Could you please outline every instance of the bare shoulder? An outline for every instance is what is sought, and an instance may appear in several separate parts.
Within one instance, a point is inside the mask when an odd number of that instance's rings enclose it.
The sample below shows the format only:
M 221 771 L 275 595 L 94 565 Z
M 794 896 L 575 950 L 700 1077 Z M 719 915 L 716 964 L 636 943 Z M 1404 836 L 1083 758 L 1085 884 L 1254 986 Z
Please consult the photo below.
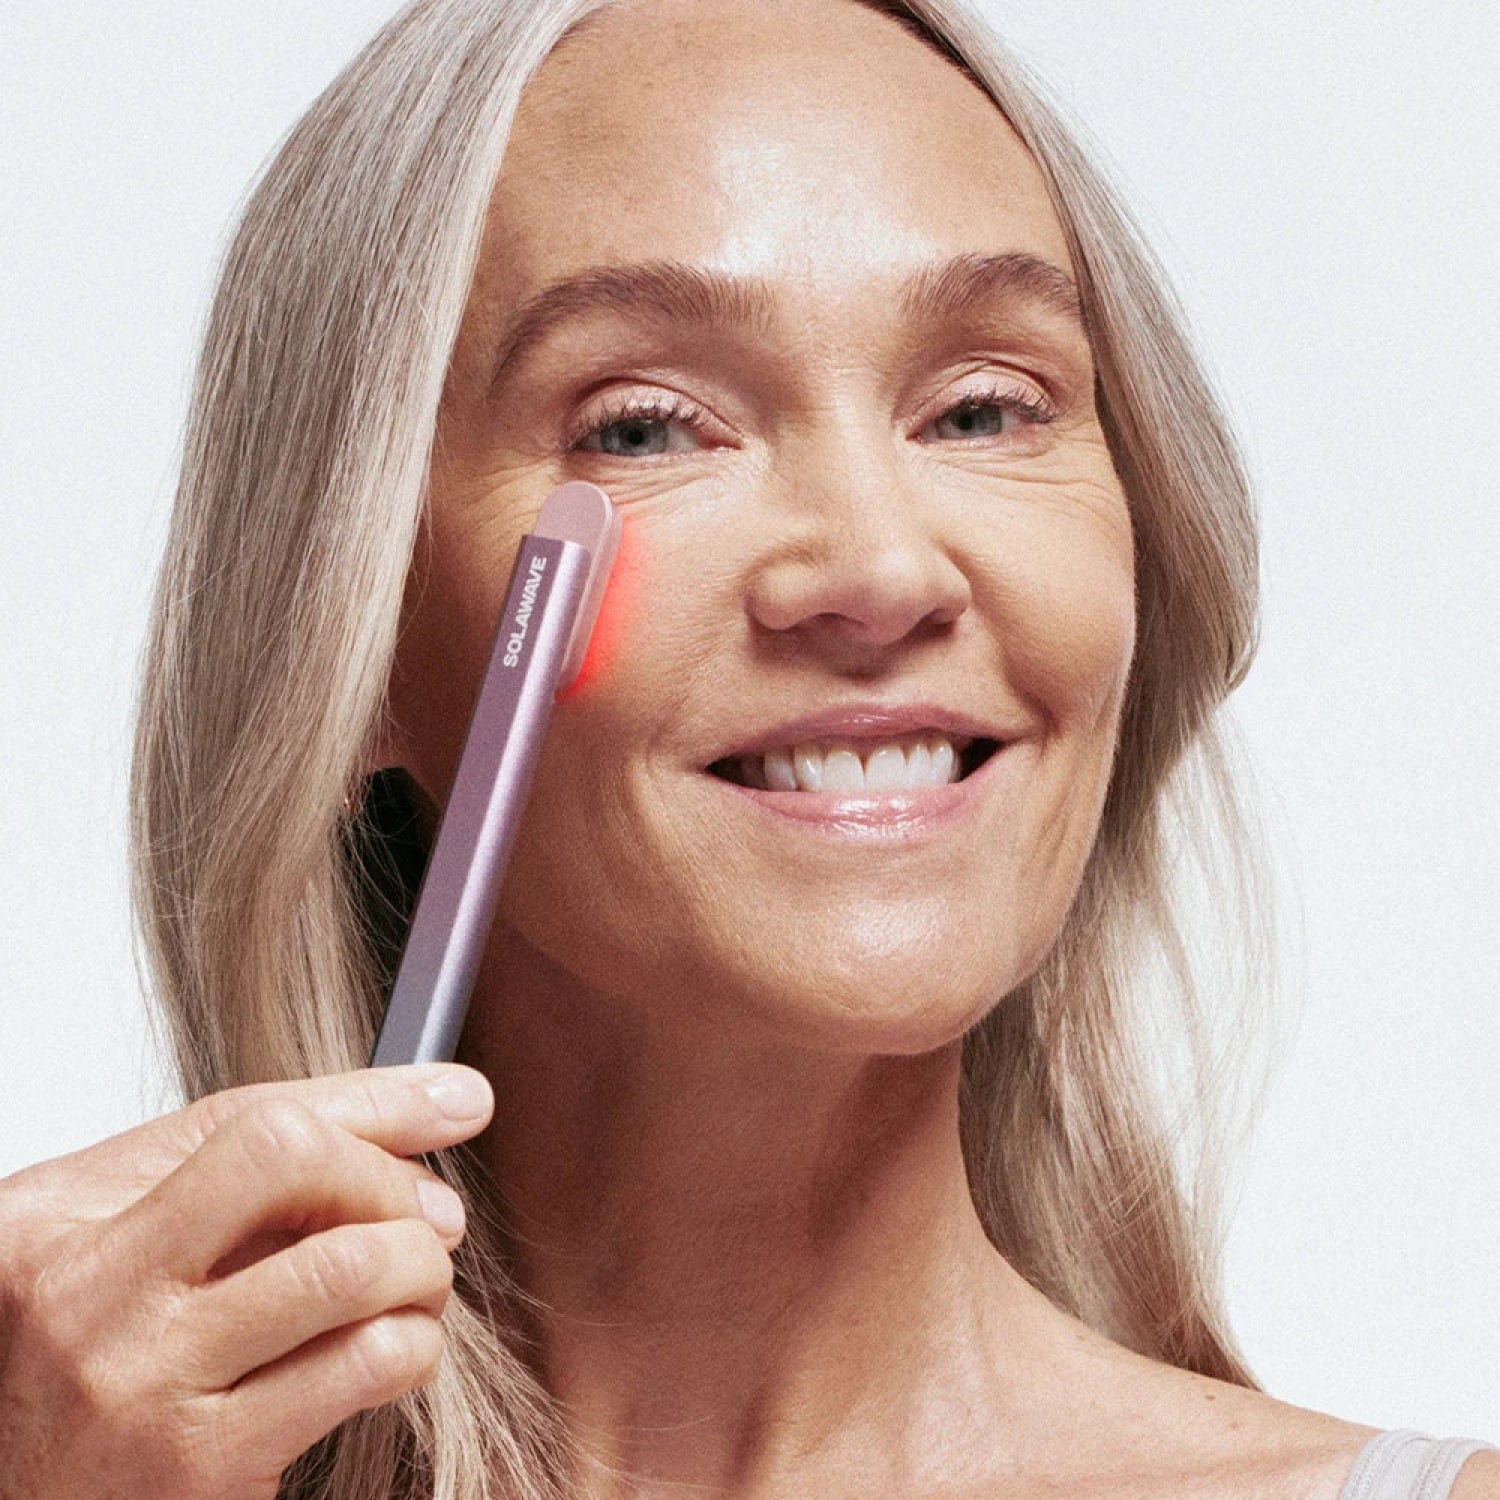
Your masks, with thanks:
M 1224 1495 L 1254 1495 L 1269 1500 L 1338 1500 L 1360 1450 L 1383 1430 L 1284 1402 L 1263 1392 L 1230 1386 L 1218 1397 L 1225 1410 L 1222 1477 Z
M 1449 1500 L 1500 1500 L 1500 1451 L 1480 1450 L 1470 1455 L 1461 1466 L 1451 1490 Z
M 1272 1500 L 1339 1500 L 1360 1449 L 1386 1429 L 1362 1425 L 1278 1401 L 1263 1393 L 1246 1391 L 1242 1400 L 1231 1399 L 1230 1408 L 1245 1420 L 1243 1431 L 1249 1438 L 1243 1456 L 1247 1467 L 1240 1472 L 1241 1491 L 1236 1491 L 1232 1483 L 1225 1494 L 1263 1495 Z M 1465 1458 L 1446 1500 L 1500 1500 L 1500 1450 L 1479 1450 Z
M 1270 1394 L 1161 1363 L 1085 1330 L 1077 1337 L 1091 1362 L 1076 1368 L 1070 1389 L 1088 1393 L 1087 1401 L 1055 1400 L 1049 1411 L 1050 1441 L 1033 1466 L 1048 1482 L 1018 1489 L 1011 1474 L 1003 1490 L 988 1487 L 977 1494 L 1044 1499 L 1088 1495 L 1091 1500 L 1157 1500 L 1168 1494 L 1183 1500 L 1340 1500 L 1361 1449 L 1386 1430 L 1287 1402 Z M 1500 1500 L 1500 1451 L 1479 1450 L 1463 1464 L 1448 1500 Z
M 1179 1475 L 1177 1493 L 1200 1495 L 1210 1500 L 1337 1500 L 1360 1450 L 1383 1430 L 1284 1402 L 1268 1394 L 1175 1368 L 1154 1364 L 1144 1384 L 1150 1391 L 1150 1425 L 1158 1447 Z M 1477 1500 L 1491 1500 L 1481 1492 Z

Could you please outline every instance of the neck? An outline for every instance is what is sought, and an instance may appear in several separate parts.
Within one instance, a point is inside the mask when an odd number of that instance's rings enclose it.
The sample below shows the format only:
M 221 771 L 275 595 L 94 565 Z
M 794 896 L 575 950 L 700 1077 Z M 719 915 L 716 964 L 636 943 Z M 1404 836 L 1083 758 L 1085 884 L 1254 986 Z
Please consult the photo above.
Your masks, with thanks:
M 476 1148 L 506 1206 L 522 1288 L 539 1302 L 539 1374 L 571 1418 L 581 1444 L 607 1466 L 653 1480 L 706 1484 L 721 1494 L 810 1493 L 865 1473 L 870 1494 L 913 1481 L 912 1433 L 931 1430 L 935 1406 L 952 1413 L 953 1443 L 988 1419 L 979 1437 L 991 1464 L 1007 1422 L 1018 1435 L 1079 1326 L 1052 1307 L 990 1245 L 975 1214 L 958 1139 L 959 1042 L 915 1057 L 816 1052 L 724 1027 L 705 1033 L 668 1008 L 649 1016 L 581 986 L 508 929 L 496 927 L 466 1036 L 465 1057 L 493 1079 L 498 1113 Z M 930 1457 L 951 1475 L 957 1454 Z M 588 1495 L 624 1493 L 601 1481 Z

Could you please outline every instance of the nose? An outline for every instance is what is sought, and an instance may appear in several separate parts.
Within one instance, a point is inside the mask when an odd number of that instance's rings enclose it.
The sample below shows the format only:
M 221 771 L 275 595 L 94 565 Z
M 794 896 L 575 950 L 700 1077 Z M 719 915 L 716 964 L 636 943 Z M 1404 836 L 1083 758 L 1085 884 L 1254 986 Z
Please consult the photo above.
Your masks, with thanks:
M 967 575 L 955 560 L 940 504 L 890 449 L 888 434 L 864 442 L 810 445 L 801 463 L 783 453 L 773 467 L 778 491 L 767 498 L 774 534 L 751 581 L 746 602 L 751 619 L 766 630 L 795 637 L 809 649 L 850 667 L 866 664 L 896 644 L 956 621 L 970 605 L 972 592 Z

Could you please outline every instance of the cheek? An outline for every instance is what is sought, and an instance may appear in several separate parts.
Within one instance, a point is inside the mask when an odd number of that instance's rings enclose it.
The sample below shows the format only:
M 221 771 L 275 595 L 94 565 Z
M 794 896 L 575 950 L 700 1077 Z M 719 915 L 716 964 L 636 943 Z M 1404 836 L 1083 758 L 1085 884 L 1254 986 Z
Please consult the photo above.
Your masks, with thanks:
M 694 643 L 710 639 L 716 621 L 722 634 L 722 606 L 714 582 L 715 558 L 723 551 L 684 527 L 670 528 L 650 514 L 620 510 L 621 532 L 618 550 L 577 680 L 558 700 L 559 709 L 584 708 L 590 721 L 615 721 L 639 712 L 643 704 L 659 703 L 663 689 L 679 678 L 694 658 Z
M 997 901 L 1009 897 L 1015 925 L 1017 974 L 1031 973 L 1057 936 L 1076 893 L 1096 837 L 1111 776 L 1117 734 L 1135 643 L 1134 553 L 1123 498 L 1118 505 L 1093 515 L 1075 510 L 1026 513 L 1016 519 L 996 585 L 1000 599 L 993 611 L 1003 681 L 1031 718 L 1038 736 L 1013 844 L 1014 868 L 997 870 Z
M 681 726 L 702 724 L 704 703 L 724 691 L 735 620 L 725 606 L 734 573 L 725 535 L 666 509 L 623 510 L 620 547 L 578 682 L 556 704 L 501 896 L 501 915 L 507 927 L 589 987 L 657 1004 L 665 986 L 699 990 L 708 984 L 703 928 L 721 933 L 726 921 L 711 894 L 723 877 L 722 852 L 692 817 L 680 811 L 683 780 L 693 769 Z
M 1052 733 L 1077 735 L 1100 729 L 1112 732 L 1115 715 L 1122 701 L 1135 641 L 1134 555 L 1121 501 L 1118 512 L 1107 519 L 1091 511 L 1072 510 L 1067 516 L 1024 514 L 1015 521 L 996 586 L 1001 599 L 996 611 L 1002 622 L 997 639 L 1008 682 Z

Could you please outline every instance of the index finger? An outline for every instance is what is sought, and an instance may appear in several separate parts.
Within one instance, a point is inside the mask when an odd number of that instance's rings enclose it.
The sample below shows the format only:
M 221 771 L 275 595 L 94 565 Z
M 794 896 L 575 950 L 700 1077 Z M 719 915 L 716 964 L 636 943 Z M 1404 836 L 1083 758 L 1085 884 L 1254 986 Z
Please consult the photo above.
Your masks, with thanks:
M 272 1097 L 295 1101 L 355 1135 L 400 1156 L 413 1156 L 458 1143 L 478 1133 L 488 1122 L 494 1107 L 493 1092 L 484 1076 L 470 1067 L 451 1063 L 430 1063 L 357 1070 L 308 1078 L 240 1086 L 205 1096 L 189 1105 L 44 1166 L 54 1168 L 66 1165 L 67 1218 L 102 1218 L 125 1210 L 191 1156 L 219 1127 L 242 1110 Z
M 188 1129 L 200 1131 L 193 1150 L 226 1120 L 247 1106 L 269 1097 L 285 1098 L 311 1109 L 323 1119 L 399 1156 L 412 1156 L 457 1143 L 477 1133 L 488 1121 L 495 1107 L 492 1088 L 483 1074 L 462 1064 L 428 1063 L 357 1070 L 283 1082 L 242 1086 L 204 1097 L 183 1111 Z

